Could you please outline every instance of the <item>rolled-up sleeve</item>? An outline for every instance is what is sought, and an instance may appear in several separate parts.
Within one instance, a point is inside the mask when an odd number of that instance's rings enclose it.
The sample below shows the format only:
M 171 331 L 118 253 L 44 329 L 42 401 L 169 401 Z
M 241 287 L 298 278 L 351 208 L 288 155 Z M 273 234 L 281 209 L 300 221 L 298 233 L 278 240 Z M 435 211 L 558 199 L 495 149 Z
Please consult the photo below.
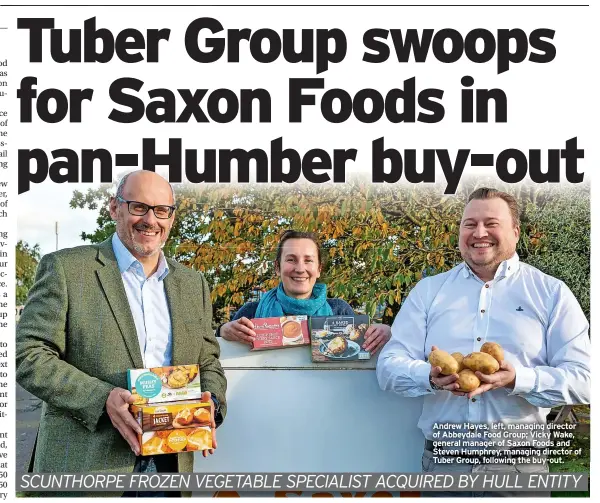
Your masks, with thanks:
M 589 324 L 580 306 L 572 292 L 563 282 L 559 282 L 551 300 L 549 321 L 546 336 L 547 353 L 546 357 L 547 365 L 541 365 L 531 369 L 516 369 L 516 382 L 512 394 L 521 396 L 535 406 L 546 408 L 565 405 L 590 403 L 590 351 Z
M 392 325 L 392 336 L 379 355 L 376 369 L 377 379 L 382 390 L 392 391 L 406 397 L 415 397 L 427 394 L 434 393 L 429 384 L 430 366 L 426 361 L 425 348 L 427 311 L 423 299 L 424 294 L 427 290 L 427 281 L 423 280 L 413 288 L 406 299 Z

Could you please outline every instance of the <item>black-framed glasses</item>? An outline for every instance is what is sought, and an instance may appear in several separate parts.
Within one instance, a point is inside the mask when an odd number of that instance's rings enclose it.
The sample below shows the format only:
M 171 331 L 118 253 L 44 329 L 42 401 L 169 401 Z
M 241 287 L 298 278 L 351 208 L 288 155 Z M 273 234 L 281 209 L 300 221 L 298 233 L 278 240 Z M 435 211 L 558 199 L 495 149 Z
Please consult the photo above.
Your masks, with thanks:
M 175 206 L 161 205 L 152 206 L 138 201 L 126 200 L 119 196 L 115 196 L 117 200 L 128 205 L 128 210 L 131 215 L 138 216 L 143 216 L 147 214 L 149 210 L 153 210 L 155 216 L 159 219 L 169 219 L 173 214 L 176 208 Z

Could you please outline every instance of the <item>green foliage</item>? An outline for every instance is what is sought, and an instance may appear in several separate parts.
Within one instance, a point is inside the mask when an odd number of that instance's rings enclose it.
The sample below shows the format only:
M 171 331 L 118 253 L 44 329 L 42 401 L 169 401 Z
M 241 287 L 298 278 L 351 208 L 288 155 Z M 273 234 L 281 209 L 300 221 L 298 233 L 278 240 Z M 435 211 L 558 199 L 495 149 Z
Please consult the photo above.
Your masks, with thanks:
M 328 284 L 328 296 L 346 299 L 356 310 L 370 313 L 383 312 L 383 322 L 391 322 L 411 288 L 424 276 L 449 270 L 462 260 L 458 248 L 458 226 L 468 193 L 487 182 L 480 179 L 472 183 L 465 183 L 457 196 L 444 196 L 437 186 L 422 187 L 376 186 L 356 180 L 342 185 L 281 187 L 200 185 L 176 187 L 178 206 L 175 223 L 164 251 L 167 255 L 204 273 L 211 286 L 216 320 L 221 322 L 259 290 L 268 290 L 277 284 L 273 265 L 279 234 L 289 228 L 316 232 L 322 244 L 326 263 L 321 279 Z M 546 188 L 519 186 L 501 187 L 514 194 L 525 209 L 518 252 L 522 259 L 565 281 L 589 312 L 589 196 L 585 187 L 553 193 Z M 75 207 L 101 208 L 96 233 L 81 236 L 93 242 L 102 241 L 114 231 L 114 225 L 107 210 L 110 187 L 85 194 L 75 193 L 71 205 Z
M 546 197 L 542 203 L 527 205 L 522 220 L 531 241 L 521 240 L 521 244 L 530 244 L 534 241 L 534 246 L 521 246 L 520 253 L 523 260 L 546 273 L 562 280 L 567 284 L 579 301 L 589 321 L 590 318 L 590 238 L 591 228 L 589 191 L 577 188 L 565 188 L 553 197 Z
M 34 282 L 36 269 L 40 259 L 40 249 L 38 244 L 31 246 L 26 242 L 19 240 L 16 246 L 16 305 L 20 305 L 25 303 L 29 290 Z
M 578 455 L 562 456 L 562 462 L 549 464 L 550 473 L 585 473 L 590 474 L 590 459 L 591 455 L 590 444 L 590 436 L 576 433 L 570 447 L 574 452 L 578 449 L 582 449 L 581 454 Z M 590 494 L 589 490 L 587 491 L 556 491 L 552 493 L 552 497 L 585 497 L 589 498 Z
M 79 191 L 74 191 L 72 198 L 70 202 L 70 207 L 74 209 L 81 208 L 79 209 L 99 210 L 97 221 L 98 228 L 91 235 L 84 232 L 81 233 L 82 240 L 94 243 L 100 243 L 112 235 L 115 231 L 115 225 L 110 216 L 108 204 L 110 200 L 112 185 L 103 185 L 98 189 L 89 189 L 85 194 Z

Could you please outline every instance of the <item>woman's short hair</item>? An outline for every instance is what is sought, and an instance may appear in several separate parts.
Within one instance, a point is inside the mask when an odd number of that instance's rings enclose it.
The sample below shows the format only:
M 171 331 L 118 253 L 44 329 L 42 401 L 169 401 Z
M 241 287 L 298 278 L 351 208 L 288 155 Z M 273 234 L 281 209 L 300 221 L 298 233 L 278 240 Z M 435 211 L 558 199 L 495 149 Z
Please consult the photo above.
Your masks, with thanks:
M 277 249 L 275 264 L 280 264 L 282 254 L 283 246 L 286 241 L 290 239 L 308 239 L 314 242 L 317 249 L 318 255 L 318 264 L 321 265 L 323 264 L 321 246 L 316 233 L 310 232 L 306 232 L 291 230 L 286 230 L 281 234 Z

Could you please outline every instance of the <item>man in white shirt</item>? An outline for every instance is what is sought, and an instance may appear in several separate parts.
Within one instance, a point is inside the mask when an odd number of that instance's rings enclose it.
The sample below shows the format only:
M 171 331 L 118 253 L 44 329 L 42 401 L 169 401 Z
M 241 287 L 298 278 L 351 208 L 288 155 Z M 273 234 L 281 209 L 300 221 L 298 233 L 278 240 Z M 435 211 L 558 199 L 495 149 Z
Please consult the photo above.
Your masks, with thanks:
M 539 438 L 536 433 L 547 432 L 543 426 L 550 408 L 560 405 L 590 403 L 590 357 L 589 324 L 575 297 L 563 282 L 519 261 L 516 248 L 520 232 L 517 201 L 508 194 L 492 189 L 483 188 L 471 193 L 460 224 L 459 246 L 464 262 L 447 272 L 423 279 L 410 292 L 392 326 L 392 337 L 380 354 L 377 365 L 377 377 L 381 388 L 409 397 L 424 396 L 423 412 L 417 424 L 426 436 L 422 467 L 425 472 L 472 472 L 497 471 L 542 472 L 548 470 L 546 462 L 515 463 L 520 453 L 529 452 L 539 461 L 548 440 Z M 505 357 L 497 372 L 489 376 L 477 373 L 482 385 L 470 393 L 458 393 L 457 375 L 441 376 L 439 367 L 432 367 L 427 361 L 430 351 L 436 348 L 465 355 L 479 350 L 485 342 L 497 342 L 504 348 Z M 469 464 L 455 456 L 434 456 L 434 441 L 447 441 L 445 424 L 461 424 L 460 430 L 465 440 L 458 449 L 485 449 L 485 444 L 501 450 L 505 463 L 487 464 L 482 455 L 469 456 Z M 446 493 L 442 495 L 481 496 L 488 493 Z M 504 440 L 490 445 L 499 431 Z M 524 436 L 517 441 L 514 434 L 524 432 Z M 515 495 L 515 493 L 492 493 L 496 495 Z M 523 491 L 522 495 L 542 495 Z M 443 493 L 430 492 L 432 497 Z

